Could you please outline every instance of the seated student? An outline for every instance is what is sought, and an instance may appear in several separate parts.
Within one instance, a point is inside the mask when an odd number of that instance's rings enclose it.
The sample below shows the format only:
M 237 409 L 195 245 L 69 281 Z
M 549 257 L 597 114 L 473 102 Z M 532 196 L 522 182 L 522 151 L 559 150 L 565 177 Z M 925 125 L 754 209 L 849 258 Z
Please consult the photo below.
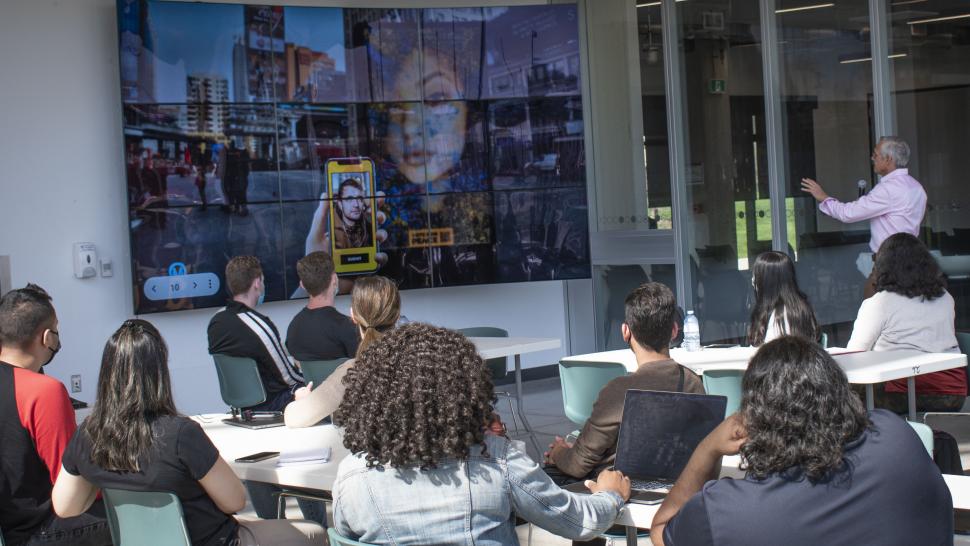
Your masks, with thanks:
M 264 279 L 259 259 L 253 256 L 236 256 L 228 262 L 225 273 L 226 283 L 232 299 L 225 308 L 214 315 L 208 326 L 208 349 L 210 354 L 222 354 L 255 359 L 267 396 L 266 402 L 246 409 L 266 411 L 282 411 L 294 398 L 294 392 L 305 384 L 303 376 L 290 359 L 274 323 L 266 316 L 253 309 L 263 301 L 265 293 Z M 257 515 L 265 520 L 277 517 L 277 504 L 275 496 L 280 490 L 279 486 L 246 480 L 245 484 Z M 299 497 L 298 502 L 306 518 L 323 524 L 326 515 L 322 505 Z
M 636 372 L 610 381 L 601 389 L 590 415 L 574 445 L 557 437 L 546 454 L 546 462 L 556 468 L 549 468 L 550 474 L 563 483 L 585 478 L 596 469 L 610 464 L 614 458 L 626 391 L 632 389 L 704 393 L 702 381 L 697 375 L 670 359 L 669 342 L 679 334 L 676 319 L 676 306 L 673 294 L 668 287 L 660 283 L 648 282 L 633 290 L 627 297 L 625 303 L 625 321 L 621 327 L 624 341 L 628 343 L 636 356 L 639 365 Z M 556 470 L 566 476 L 558 476 Z
M 61 347 L 58 331 L 58 321 L 49 295 L 39 286 L 28 284 L 26 288 L 9 291 L 0 301 L 0 462 L 0 531 L 6 545 L 34 544 L 111 545 L 111 540 L 102 503 L 97 501 L 70 517 L 57 517 L 51 507 L 51 491 L 61 469 L 62 455 L 75 430 L 75 414 L 65 387 L 58 381 L 40 372 L 41 368 L 49 363 Z
M 702 545 L 766 545 L 953 544 L 953 509 L 950 494 L 939 470 L 908 423 L 884 409 L 868 413 L 850 387 L 843 371 L 817 343 L 790 335 L 765 344 L 752 358 L 743 379 L 743 396 L 739 412 L 729 417 L 699 444 L 687 465 L 654 518 L 650 534 L 655 546 Z M 744 479 L 717 479 L 722 456 L 739 453 L 748 473 Z
M 334 527 L 341 535 L 370 544 L 424 545 L 444 544 L 517 545 L 513 514 L 559 535 L 575 538 L 596 536 L 610 526 L 629 495 L 630 481 L 618 472 L 604 471 L 595 482 L 586 483 L 594 494 L 584 495 L 562 491 L 531 459 L 502 436 L 486 434 L 485 425 L 492 420 L 494 395 L 490 372 L 472 344 L 458 332 L 419 323 L 411 323 L 394 329 L 359 354 L 358 363 L 347 373 L 345 399 L 333 417 L 345 429 L 344 444 L 353 453 L 340 463 L 334 490 Z
M 400 298 L 398 290 L 394 282 L 387 278 L 379 276 L 357 278 L 352 291 L 351 316 L 362 339 L 357 349 L 358 355 L 396 325 L 400 315 Z M 323 383 L 315 387 L 311 383 L 295 392 L 295 400 L 286 407 L 284 417 L 287 426 L 296 428 L 313 426 L 335 411 L 343 399 L 345 388 L 343 380 L 349 369 L 353 367 L 355 359 L 351 359 L 339 366 Z
M 898 233 L 885 240 L 877 254 L 874 266 L 875 294 L 862 302 L 847 347 L 852 350 L 888 351 L 898 349 L 915 349 L 927 352 L 960 352 L 955 335 L 955 302 L 946 289 L 946 279 L 937 262 L 918 238 L 906 233 Z M 967 395 L 966 374 L 963 367 L 916 376 L 917 411 L 960 411 Z M 906 379 L 875 385 L 875 405 L 899 413 L 908 411 Z
M 197 422 L 178 414 L 172 398 L 167 348 L 159 332 L 148 322 L 136 319 L 126 321 L 106 343 L 99 376 L 96 401 L 91 414 L 83 423 L 65 451 L 62 470 L 53 489 L 53 506 L 58 515 L 72 516 L 84 511 L 96 496 L 99 488 L 114 488 L 138 491 L 172 491 L 180 500 L 192 544 L 211 545 L 304 545 L 323 541 L 324 530 L 318 524 L 305 521 L 280 520 L 260 521 L 238 520 L 231 515 L 245 507 L 245 492 L 241 483 Z
M 752 346 L 759 346 L 783 335 L 799 335 L 814 340 L 819 337 L 819 329 L 813 309 L 806 296 L 798 287 L 794 265 L 788 254 L 775 251 L 769 251 L 758 255 L 752 268 L 752 282 L 755 300 L 752 310 L 748 334 L 748 343 Z
M 308 292 L 309 298 L 308 304 L 294 316 L 287 329 L 286 346 L 291 356 L 298 361 L 329 360 L 340 358 L 349 358 L 355 355 L 360 339 L 359 331 L 352 321 L 333 306 L 338 284 L 333 262 L 329 254 L 320 250 L 309 254 L 299 260 L 296 266 L 301 286 Z

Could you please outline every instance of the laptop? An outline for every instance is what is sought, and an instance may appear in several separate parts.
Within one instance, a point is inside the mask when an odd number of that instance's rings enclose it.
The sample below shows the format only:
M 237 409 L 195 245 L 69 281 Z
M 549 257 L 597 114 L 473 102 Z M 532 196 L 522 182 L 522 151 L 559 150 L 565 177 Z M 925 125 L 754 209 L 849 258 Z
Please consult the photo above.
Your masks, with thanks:
M 284 417 L 281 412 L 252 412 L 252 414 L 247 416 L 234 416 L 229 418 L 223 419 L 223 422 L 229 425 L 255 430 L 267 428 L 280 427 L 285 426 Z
M 698 444 L 724 420 L 727 401 L 726 396 L 720 396 L 644 390 L 628 390 L 625 397 L 623 417 L 619 430 L 614 469 L 622 472 L 631 479 L 631 503 L 654 504 L 662 501 L 669 489 L 680 475 Z M 588 491 L 581 482 L 566 488 L 572 491 Z

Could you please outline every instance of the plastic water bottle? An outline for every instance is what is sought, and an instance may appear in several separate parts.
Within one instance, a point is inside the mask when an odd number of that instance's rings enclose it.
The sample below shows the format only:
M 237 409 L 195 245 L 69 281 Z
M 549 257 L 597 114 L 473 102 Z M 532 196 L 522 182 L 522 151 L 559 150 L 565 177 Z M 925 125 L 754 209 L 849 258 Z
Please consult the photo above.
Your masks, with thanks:
M 687 312 L 684 324 L 684 335 L 683 348 L 689 351 L 696 351 L 700 349 L 700 330 L 698 320 L 693 311 L 692 310 Z

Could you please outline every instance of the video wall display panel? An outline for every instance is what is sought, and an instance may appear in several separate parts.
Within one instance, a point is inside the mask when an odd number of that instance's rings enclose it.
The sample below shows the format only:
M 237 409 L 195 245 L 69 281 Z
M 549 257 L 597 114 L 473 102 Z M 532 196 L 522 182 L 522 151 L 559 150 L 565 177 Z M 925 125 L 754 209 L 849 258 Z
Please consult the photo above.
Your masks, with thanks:
M 272 6 L 139 0 L 118 0 L 120 68 L 135 313 L 146 313 L 221 305 L 227 300 L 223 268 L 232 255 L 253 254 L 262 260 L 269 301 L 303 297 L 294 263 L 309 252 L 320 250 L 334 254 L 342 279 L 376 273 L 393 278 L 403 289 L 488 283 L 581 278 L 590 276 L 583 121 L 577 7 L 569 4 L 481 8 L 375 9 Z

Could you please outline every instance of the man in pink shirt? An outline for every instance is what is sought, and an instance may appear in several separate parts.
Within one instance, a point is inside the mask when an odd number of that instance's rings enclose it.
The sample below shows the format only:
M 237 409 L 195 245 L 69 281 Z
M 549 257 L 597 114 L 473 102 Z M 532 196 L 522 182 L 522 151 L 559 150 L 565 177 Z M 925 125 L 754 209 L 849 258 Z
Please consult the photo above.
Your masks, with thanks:
M 872 154 L 874 170 L 881 178 L 880 182 L 867 194 L 852 202 L 844 203 L 828 195 L 815 180 L 804 178 L 801 184 L 802 190 L 811 194 L 819 203 L 820 211 L 840 221 L 848 223 L 870 220 L 871 237 L 870 247 L 875 255 L 884 240 L 896 233 L 904 232 L 917 236 L 925 213 L 927 198 L 925 191 L 919 182 L 908 174 L 907 166 L 910 158 L 910 149 L 907 143 L 899 137 L 887 136 L 880 139 Z M 874 292 L 874 279 L 871 273 L 865 287 L 865 298 L 870 297 Z

